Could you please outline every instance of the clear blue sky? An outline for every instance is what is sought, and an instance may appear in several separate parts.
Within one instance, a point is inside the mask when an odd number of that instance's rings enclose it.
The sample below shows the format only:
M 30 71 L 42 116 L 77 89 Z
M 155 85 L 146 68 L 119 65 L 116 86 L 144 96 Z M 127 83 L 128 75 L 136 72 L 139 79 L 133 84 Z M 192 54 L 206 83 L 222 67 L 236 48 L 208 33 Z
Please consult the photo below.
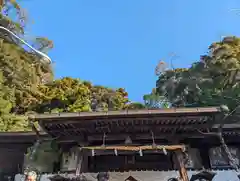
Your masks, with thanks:
M 174 61 L 174 67 L 188 67 L 194 60 L 198 60 L 200 55 L 205 53 L 210 43 L 220 40 L 220 36 L 233 35 L 240 35 L 240 0 L 199 0 L 195 1 L 191 0 L 74 0 L 70 1 L 56 0 L 26 0 L 21 3 L 27 9 L 30 17 L 34 22 L 28 32 L 33 35 L 43 35 L 54 41 L 55 47 L 49 54 L 56 63 L 55 67 L 56 77 L 70 76 L 91 81 L 95 84 L 116 88 L 123 87 L 129 92 L 129 97 L 134 101 L 142 101 L 142 95 L 150 92 L 155 85 L 156 78 L 154 74 L 154 70 L 156 65 L 161 58 L 165 58 L 173 51 L 180 57 Z M 238 13 L 230 10 L 239 8 Z

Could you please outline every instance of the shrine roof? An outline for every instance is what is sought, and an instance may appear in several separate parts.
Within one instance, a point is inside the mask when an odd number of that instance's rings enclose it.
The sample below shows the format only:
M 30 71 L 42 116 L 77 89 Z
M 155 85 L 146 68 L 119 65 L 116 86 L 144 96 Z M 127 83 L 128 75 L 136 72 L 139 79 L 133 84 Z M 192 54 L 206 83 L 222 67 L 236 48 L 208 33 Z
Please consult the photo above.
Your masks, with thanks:
M 193 129 L 194 125 L 199 128 L 204 127 L 209 127 L 212 123 L 213 125 L 216 115 L 222 116 L 221 111 L 219 107 L 198 107 L 196 108 L 173 108 L 165 109 L 143 110 L 131 110 L 119 111 L 97 112 L 64 113 L 54 114 L 43 114 L 31 115 L 31 119 L 38 121 L 42 129 L 46 132 L 52 136 L 73 136 L 97 134 L 110 133 L 127 133 L 157 131 L 168 132 L 177 129 L 185 130 L 188 129 Z
M 158 109 L 154 109 L 132 110 L 115 111 L 99 112 L 88 112 L 66 113 L 48 113 L 31 115 L 33 116 L 32 118 L 37 120 L 44 121 L 49 121 L 53 122 L 56 121 L 67 122 L 72 121 L 68 119 L 75 119 L 75 117 L 78 121 L 85 120 L 108 119 L 117 118 L 125 118 L 129 117 L 132 118 L 134 117 L 139 118 L 144 117 L 163 116 L 170 116 L 170 117 L 174 116 L 185 115 L 187 116 L 196 115 L 200 116 L 206 114 L 210 115 L 208 114 L 220 113 L 221 111 L 219 107 L 199 107 L 195 108 L 174 108 Z

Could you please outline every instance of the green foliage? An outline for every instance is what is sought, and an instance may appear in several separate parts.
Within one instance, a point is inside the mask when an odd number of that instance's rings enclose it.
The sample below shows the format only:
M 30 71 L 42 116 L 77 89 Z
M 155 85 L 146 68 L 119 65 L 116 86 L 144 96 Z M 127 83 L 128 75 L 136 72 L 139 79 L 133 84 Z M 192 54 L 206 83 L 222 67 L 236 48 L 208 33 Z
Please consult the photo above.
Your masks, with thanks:
M 14 33 L 26 41 L 36 49 L 37 49 L 46 53 L 47 52 L 51 49 L 53 48 L 53 42 L 47 38 L 45 37 L 36 37 L 32 36 L 31 38 L 25 36 L 25 29 L 30 25 L 29 21 L 29 17 L 27 15 L 27 11 L 21 7 L 19 1 L 15 0 L 0 0 L 0 26 L 2 26 L 6 28 Z M 0 37 L 1 37 L 11 42 L 20 46 L 23 46 L 21 42 L 19 42 L 19 40 L 12 36 L 4 30 L 0 29 Z
M 149 94 L 147 94 L 143 96 L 145 107 L 146 107 L 150 109 L 157 108 L 169 108 L 170 106 L 170 104 L 165 97 L 166 96 L 161 96 L 157 93 L 156 89 L 153 89 L 151 93 Z
M 22 44 L 15 38 L 5 31 L 1 29 L 0 32 L 0 131 L 20 131 L 29 130 L 27 118 L 24 114 L 32 110 L 30 105 L 36 104 L 41 93 L 38 89 L 38 85 L 45 81 L 51 81 L 53 78 L 52 69 L 50 65 L 45 65 L 39 62 L 39 58 L 35 53 L 29 52 L 22 48 Z M 16 0 L 0 0 L 0 6 L 1 10 L 0 15 L 0 25 L 8 29 L 24 39 L 24 31 L 28 23 L 25 11 L 21 7 Z M 34 46 L 36 43 L 41 50 L 44 46 L 51 48 L 53 43 L 45 38 L 34 38 L 31 42 Z
M 43 113 L 48 112 L 52 113 L 61 112 L 75 112 L 98 111 L 117 110 L 128 109 L 129 105 L 128 95 L 126 91 L 121 88 L 116 90 L 100 86 L 94 86 L 89 82 L 67 77 L 53 81 L 53 74 L 51 65 L 41 63 L 35 55 L 28 53 L 18 46 L 10 43 L 7 41 L 2 39 L 0 42 L 0 112 L 1 115 L 0 120 L 0 131 L 21 131 L 30 129 L 27 123 L 26 116 L 21 116 L 33 111 L 39 113 Z M 44 85 L 43 82 L 50 82 Z
M 115 90 L 107 88 L 100 86 L 93 86 L 90 82 L 82 81 L 78 79 L 74 79 L 69 77 L 63 78 L 44 85 L 39 85 L 38 89 L 41 93 L 41 96 L 39 97 L 38 104 L 31 105 L 34 111 L 40 113 L 49 112 L 53 113 L 64 112 L 79 112 L 98 111 L 119 110 L 124 109 L 129 101 L 127 97 L 127 94 L 124 89 L 119 89 Z
M 24 51 L 20 48 L 7 42 L 3 41 L 0 47 L 2 51 L 0 53 L 0 68 L 1 66 L 0 74 L 0 112 L 1 116 L 0 125 L 0 131 L 26 130 L 29 129 L 27 123 L 25 116 L 18 116 L 23 115 L 33 111 L 39 113 L 74 112 L 102 111 L 127 109 L 129 106 L 128 93 L 122 88 L 116 90 L 100 86 L 95 86 L 88 82 L 68 77 L 52 81 L 52 70 L 50 65 L 45 65 L 39 62 L 37 57 Z M 43 84 L 42 81 L 47 73 L 49 79 L 47 84 Z
M 89 82 L 67 77 L 53 81 L 53 74 L 51 65 L 40 63 L 38 57 L 23 50 L 24 49 L 5 40 L 1 39 L 0 42 L 0 113 L 0 131 L 18 131 L 31 130 L 28 126 L 27 117 L 25 115 L 30 112 L 44 113 L 73 112 L 101 111 L 116 110 L 140 108 L 138 104 L 129 104 L 128 93 L 122 88 L 116 89 L 116 90 L 100 86 L 95 86 Z
M 30 129 L 28 125 L 27 118 L 26 116 L 22 116 L 9 113 L 7 114 L 2 114 L 0 118 L 0 131 L 3 132 L 8 131 L 12 132 L 15 131 L 29 131 Z
M 128 110 L 133 110 L 146 109 L 147 107 L 143 104 L 138 102 L 134 102 L 127 105 L 127 107 Z
M 26 52 L 22 48 L 7 41 L 0 38 L 0 104 L 0 131 L 21 131 L 29 129 L 27 123 L 25 113 L 32 110 L 30 105 L 36 104 L 41 93 L 38 89 L 38 87 L 46 76 L 46 74 L 52 76 L 48 76 L 49 81 L 53 78 L 51 66 L 40 63 L 38 58 L 34 55 Z
M 25 29 L 27 19 L 25 11 L 24 11 L 16 0 L 0 0 L 0 7 L 1 11 L 0 16 L 0 24 L 6 28 L 18 34 L 23 34 L 24 32 L 24 27 Z M 13 17 L 14 15 L 14 19 Z
M 162 96 L 164 96 L 171 102 L 173 106 L 218 106 L 222 104 L 226 104 L 231 108 L 237 107 L 238 102 L 236 99 L 240 98 L 240 39 L 236 37 L 227 37 L 221 42 L 217 42 L 210 45 L 208 54 L 201 57 L 200 61 L 196 62 L 188 69 L 181 69 L 169 70 L 160 75 L 157 81 L 157 93 Z

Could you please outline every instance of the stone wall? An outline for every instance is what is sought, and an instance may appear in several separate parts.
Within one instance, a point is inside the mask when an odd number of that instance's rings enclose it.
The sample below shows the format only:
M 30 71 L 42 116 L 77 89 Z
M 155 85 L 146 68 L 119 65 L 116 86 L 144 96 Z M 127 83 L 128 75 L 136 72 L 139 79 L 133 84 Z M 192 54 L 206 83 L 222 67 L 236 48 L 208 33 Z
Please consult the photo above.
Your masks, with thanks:
M 109 180 L 112 181 L 124 181 L 130 176 L 134 177 L 136 180 L 143 181 L 167 181 L 169 178 L 178 176 L 178 172 L 176 171 L 134 171 L 132 172 L 109 172 L 110 178 Z M 229 170 L 227 171 L 216 171 L 217 173 L 218 174 L 214 177 L 213 181 L 239 181 L 235 172 L 236 171 Z M 97 181 L 96 176 L 98 175 L 95 173 L 84 173 L 84 176 L 90 181 Z M 51 174 L 41 175 L 40 181 L 51 181 L 47 178 L 52 176 Z M 22 181 L 23 176 L 19 174 L 15 176 L 15 181 Z M 190 178 L 192 174 L 197 173 L 193 171 L 189 171 L 188 173 L 189 177 Z M 75 175 L 70 175 L 69 173 L 69 176 L 73 176 Z

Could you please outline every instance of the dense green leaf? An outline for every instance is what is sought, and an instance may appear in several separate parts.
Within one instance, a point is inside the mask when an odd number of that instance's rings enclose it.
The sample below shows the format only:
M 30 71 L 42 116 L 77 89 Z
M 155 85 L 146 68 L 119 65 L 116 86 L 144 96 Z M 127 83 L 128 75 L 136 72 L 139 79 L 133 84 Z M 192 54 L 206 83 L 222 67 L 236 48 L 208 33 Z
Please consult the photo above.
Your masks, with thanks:
M 160 75 L 157 81 L 156 88 L 158 94 L 165 97 L 171 102 L 173 106 L 218 106 L 222 104 L 228 105 L 232 109 L 239 104 L 237 100 L 238 98 L 240 101 L 240 39 L 236 37 L 226 37 L 223 41 L 214 43 L 210 45 L 208 54 L 201 56 L 201 60 L 196 62 L 188 69 L 179 69 L 169 70 Z

